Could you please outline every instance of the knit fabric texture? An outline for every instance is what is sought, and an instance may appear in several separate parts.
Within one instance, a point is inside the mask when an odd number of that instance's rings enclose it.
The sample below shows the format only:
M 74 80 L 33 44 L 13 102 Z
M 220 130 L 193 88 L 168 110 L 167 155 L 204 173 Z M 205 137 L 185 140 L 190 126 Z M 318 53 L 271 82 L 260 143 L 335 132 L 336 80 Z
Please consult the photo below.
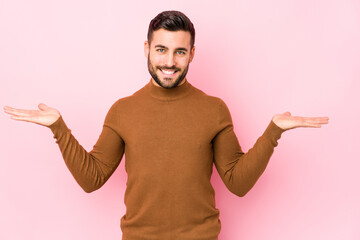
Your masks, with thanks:
M 237 196 L 244 196 L 254 185 L 265 169 L 283 131 L 271 121 L 263 134 L 246 154 L 242 151 L 234 131 L 230 113 L 226 105 L 220 98 L 209 96 L 186 81 L 181 85 L 171 89 L 167 89 L 154 85 L 150 80 L 145 86 L 130 96 L 120 99 L 113 104 L 106 117 L 101 135 L 91 151 L 87 152 L 77 141 L 61 117 L 50 126 L 68 168 L 79 185 L 87 192 L 91 192 L 101 187 L 109 178 L 118 166 L 124 155 L 125 167 L 128 176 L 124 200 L 127 211 L 121 219 L 121 228 L 124 240 L 217 240 L 221 227 L 218 210 L 215 205 L 215 193 L 210 181 L 214 165 L 226 187 Z

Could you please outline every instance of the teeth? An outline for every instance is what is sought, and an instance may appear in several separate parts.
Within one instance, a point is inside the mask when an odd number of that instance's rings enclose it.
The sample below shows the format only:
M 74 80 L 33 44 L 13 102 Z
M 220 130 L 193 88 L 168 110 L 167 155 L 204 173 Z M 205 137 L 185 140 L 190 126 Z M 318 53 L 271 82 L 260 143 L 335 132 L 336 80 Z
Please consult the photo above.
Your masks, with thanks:
M 161 70 L 163 73 L 168 74 L 170 75 L 175 73 L 175 71 L 163 70 Z

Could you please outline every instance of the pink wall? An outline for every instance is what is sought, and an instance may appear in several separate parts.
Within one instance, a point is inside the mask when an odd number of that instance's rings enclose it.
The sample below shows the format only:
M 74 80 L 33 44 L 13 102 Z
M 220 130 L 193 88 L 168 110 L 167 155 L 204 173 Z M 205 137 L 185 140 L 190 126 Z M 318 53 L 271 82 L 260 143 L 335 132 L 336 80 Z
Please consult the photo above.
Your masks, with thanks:
M 299 1 L 295 0 L 234 0 L 193 2 L 194 0 L 170 1 L 87 1 L 5 0 L 0 2 L 0 106 L 7 105 L 24 108 L 35 108 L 40 101 L 59 109 L 68 125 L 83 146 L 90 150 L 99 135 L 106 112 L 114 101 L 131 94 L 148 82 L 149 78 L 143 53 L 143 46 L 149 21 L 160 11 L 170 9 L 181 10 L 192 19 L 197 31 L 196 54 L 188 75 L 189 82 L 208 93 L 223 98 L 232 114 L 237 135 L 244 150 L 249 149 L 261 134 L 273 115 L 278 112 L 291 111 L 294 115 L 330 116 L 330 124 L 320 129 L 296 129 L 284 133 L 265 173 L 246 197 L 240 199 L 228 191 L 215 170 L 212 180 L 216 193 L 216 202 L 222 223 L 221 240 L 244 239 L 248 240 L 329 239 L 360 239 L 360 158 L 359 120 L 360 60 L 360 1 L 344 0 Z M 102 189 L 90 194 L 83 192 L 67 170 L 49 129 L 36 125 L 12 121 L 4 114 L 0 114 L 0 150 L 2 158 L 0 180 L 0 239 L 121 239 L 120 220 L 125 211 L 123 200 L 126 182 L 124 161 Z

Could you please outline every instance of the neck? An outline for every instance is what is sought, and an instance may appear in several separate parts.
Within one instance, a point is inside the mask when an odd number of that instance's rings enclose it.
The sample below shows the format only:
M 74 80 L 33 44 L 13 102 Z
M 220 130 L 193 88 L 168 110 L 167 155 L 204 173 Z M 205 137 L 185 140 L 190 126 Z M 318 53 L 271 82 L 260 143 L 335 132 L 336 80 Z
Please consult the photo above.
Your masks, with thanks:
M 151 95 L 155 98 L 162 100 L 170 101 L 179 99 L 186 96 L 191 91 L 192 87 L 192 85 L 184 78 L 182 82 L 177 86 L 176 87 L 167 89 L 160 86 L 152 79 L 151 79 L 147 85 Z

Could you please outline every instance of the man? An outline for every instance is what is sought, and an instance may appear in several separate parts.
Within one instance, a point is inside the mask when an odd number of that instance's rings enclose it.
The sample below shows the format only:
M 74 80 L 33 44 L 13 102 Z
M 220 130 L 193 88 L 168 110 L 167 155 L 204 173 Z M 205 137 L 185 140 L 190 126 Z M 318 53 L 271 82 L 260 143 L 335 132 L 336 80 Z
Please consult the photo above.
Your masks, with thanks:
M 102 132 L 92 151 L 88 153 L 80 145 L 73 136 L 60 115 L 59 111 L 44 104 L 39 104 L 39 110 L 25 110 L 5 107 L 5 112 L 11 115 L 12 119 L 36 123 L 49 127 L 53 132 L 68 168 L 80 186 L 87 192 L 91 192 L 101 187 L 114 172 L 125 153 L 126 157 L 125 167 L 128 177 L 125 199 L 126 212 L 120 221 L 124 239 L 129 240 L 151 239 L 216 240 L 220 232 L 219 210 L 215 207 L 214 190 L 210 182 L 213 163 L 227 188 L 236 195 L 243 196 L 251 189 L 265 169 L 280 136 L 286 130 L 299 127 L 319 127 L 329 121 L 326 117 L 314 118 L 294 117 L 287 113 L 275 115 L 262 136 L 258 139 L 253 148 L 244 155 L 235 135 L 229 110 L 221 99 L 207 95 L 190 84 L 185 77 L 195 52 L 195 31 L 192 23 L 183 13 L 175 11 L 167 11 L 161 13 L 150 22 L 147 40 L 144 45 L 145 55 L 148 59 L 148 68 L 152 78 L 145 86 L 130 96 L 118 100 L 111 108 L 106 117 Z

